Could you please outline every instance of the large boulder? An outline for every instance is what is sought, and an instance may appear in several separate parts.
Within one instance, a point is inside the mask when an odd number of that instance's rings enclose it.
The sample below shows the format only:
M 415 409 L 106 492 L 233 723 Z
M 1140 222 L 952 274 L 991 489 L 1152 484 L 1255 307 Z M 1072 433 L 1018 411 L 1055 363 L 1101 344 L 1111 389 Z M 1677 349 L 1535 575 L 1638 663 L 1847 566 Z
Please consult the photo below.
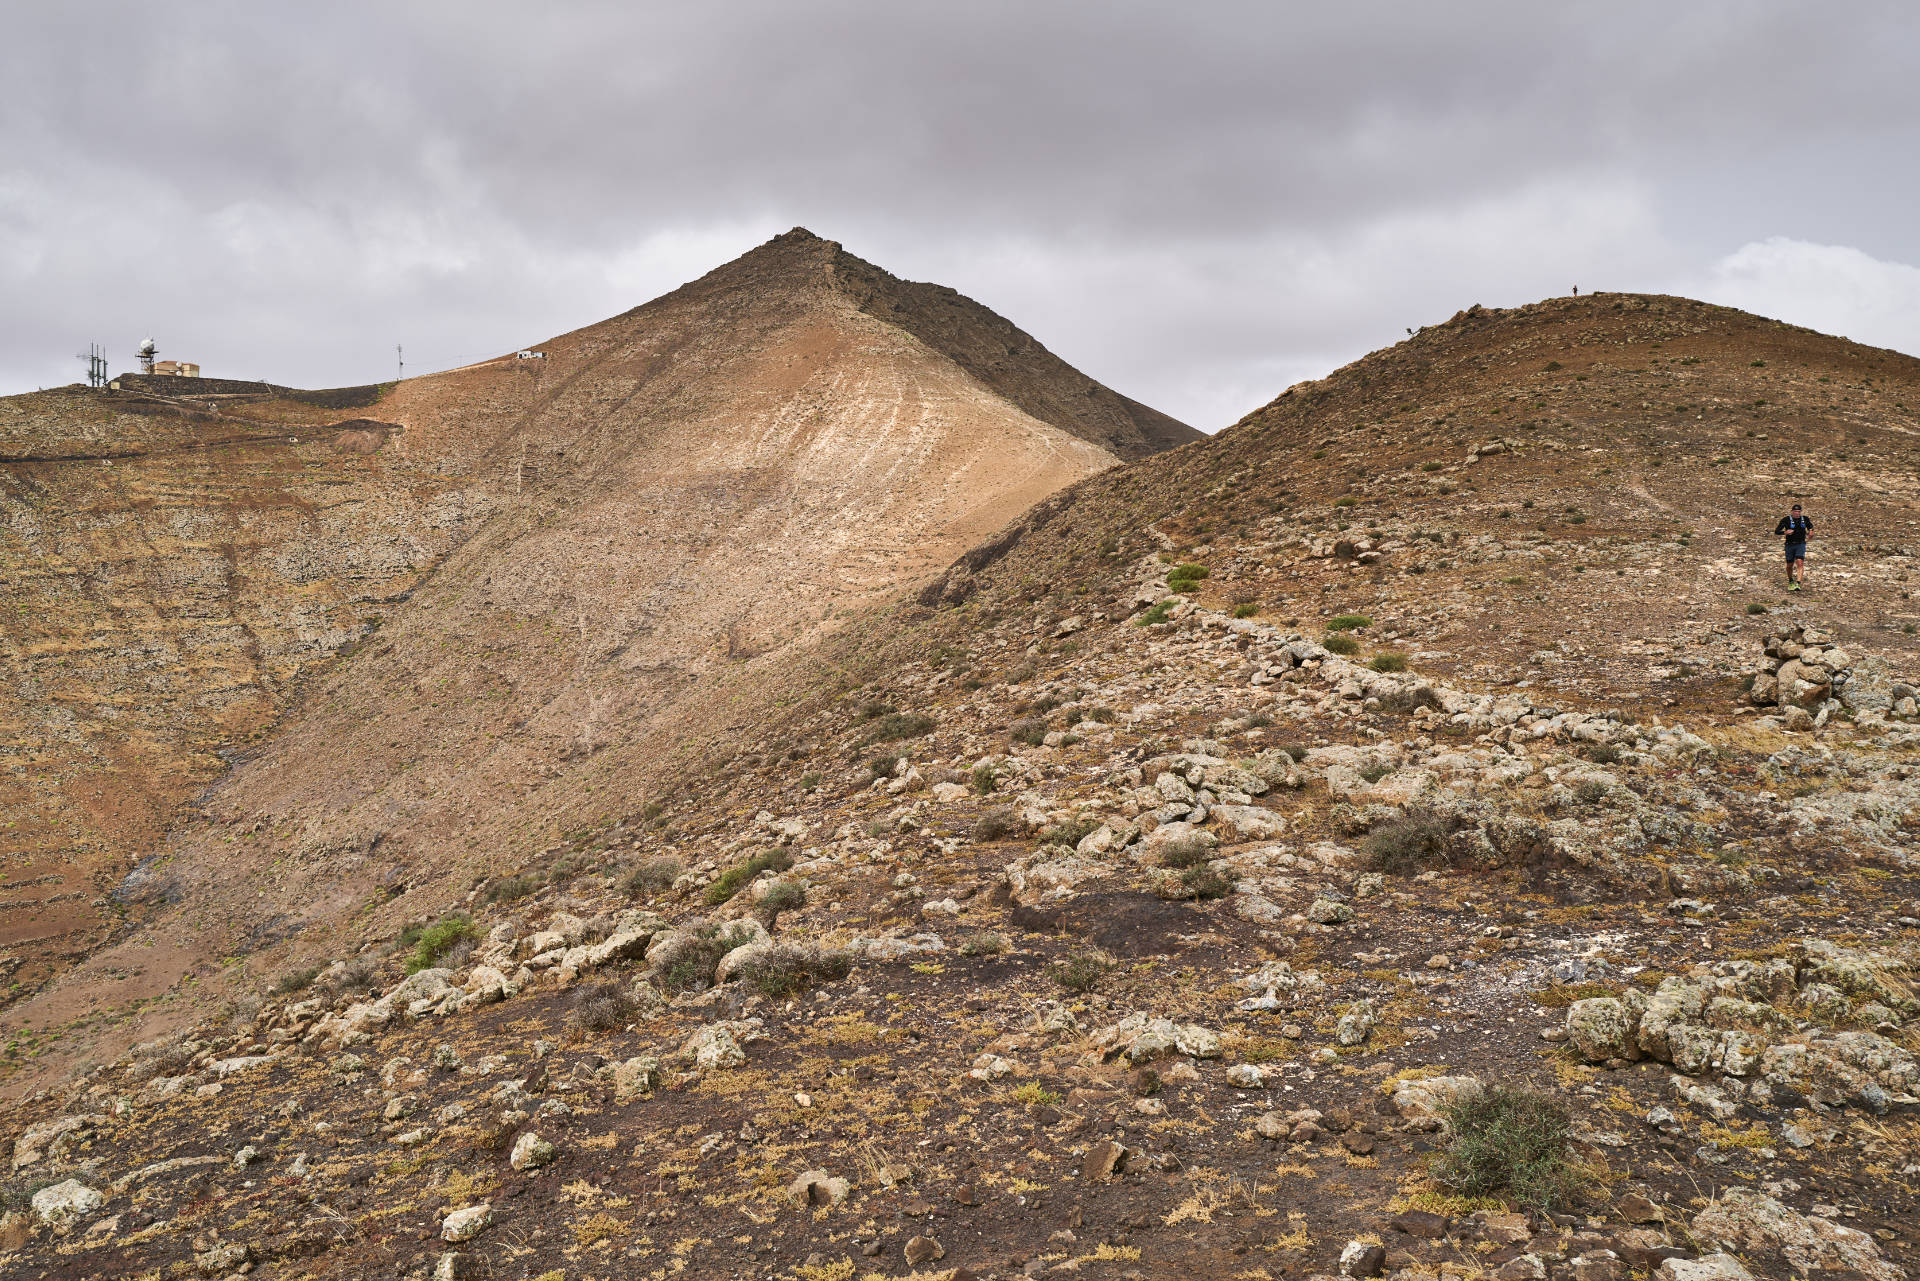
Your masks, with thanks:
M 1392 1104 L 1402 1117 L 1409 1121 L 1435 1129 L 1439 1128 L 1445 1109 L 1464 1095 L 1484 1088 L 1479 1078 L 1469 1075 L 1427 1077 L 1401 1081 L 1394 1084 L 1391 1099 Z
M 1663 1260 L 1654 1276 L 1656 1281 L 1755 1281 L 1751 1273 L 1733 1256 L 1722 1253 L 1695 1259 L 1670 1258 Z
M 1802 1215 L 1767 1195 L 1745 1188 L 1731 1188 L 1692 1219 L 1694 1236 L 1743 1253 L 1778 1252 L 1801 1274 L 1839 1271 L 1880 1281 L 1905 1281 L 1905 1272 L 1882 1257 L 1871 1235 L 1821 1217 Z
M 103 1205 L 105 1199 L 100 1192 L 74 1179 L 69 1179 L 35 1192 L 31 1199 L 31 1206 L 36 1217 L 43 1223 L 59 1231 L 65 1231 L 80 1220 L 92 1215 Z
M 656 1057 L 644 1055 L 628 1059 L 616 1065 L 612 1075 L 617 1103 L 626 1103 L 650 1094 L 662 1081 L 662 1065 Z
M 683 1045 L 681 1053 L 697 1069 L 706 1070 L 738 1066 L 747 1062 L 747 1057 L 728 1024 L 713 1024 L 699 1030 Z
M 1794 705 L 1809 709 L 1816 708 L 1830 696 L 1832 689 L 1828 675 L 1824 668 L 1805 664 L 1796 659 L 1784 663 L 1776 675 L 1778 686 L 1777 699 L 1782 706 Z
M 1897 682 L 1885 661 L 1878 656 L 1869 656 L 1854 663 L 1849 670 L 1848 678 L 1840 694 L 1842 703 L 1857 714 L 1874 711 L 1884 714 L 1891 712 L 1898 697 L 1895 690 Z
M 101 1114 L 73 1114 L 30 1125 L 15 1142 L 12 1165 L 15 1171 L 34 1164 L 48 1157 L 60 1158 L 99 1127 L 107 1123 L 107 1117 Z
M 1054 853 L 1061 853 L 1060 847 L 1049 846 L 1020 860 L 1006 864 L 1004 868 L 1011 897 L 1026 908 L 1071 897 L 1081 882 L 1108 874 L 1113 870 L 1111 865 L 1099 860 L 1072 855 L 1052 857 Z
M 1640 1019 L 1636 1035 L 1637 1044 L 1644 1054 L 1657 1060 L 1671 1062 L 1673 1057 L 1671 1034 L 1672 1028 L 1699 1020 L 1705 1003 L 1705 994 L 1699 986 L 1682 979 L 1669 977 L 1663 980 L 1653 996 L 1648 999 L 1647 1006 Z
M 1218 1034 L 1198 1024 L 1178 1025 L 1165 1018 L 1151 1018 L 1144 1013 L 1135 1013 L 1094 1035 L 1093 1043 L 1108 1059 L 1123 1055 L 1129 1063 L 1139 1064 L 1158 1058 L 1177 1054 L 1206 1059 L 1219 1057 L 1221 1050 Z
M 1577 1052 L 1588 1062 L 1640 1058 L 1640 1050 L 1635 1038 L 1637 1019 L 1631 1017 L 1626 1003 L 1618 998 L 1599 997 L 1575 1001 L 1569 1006 L 1565 1025 L 1569 1040 Z
M 1271 840 L 1283 835 L 1286 829 L 1284 817 L 1273 811 L 1251 805 L 1216 805 L 1209 813 L 1223 829 L 1230 830 L 1237 841 Z

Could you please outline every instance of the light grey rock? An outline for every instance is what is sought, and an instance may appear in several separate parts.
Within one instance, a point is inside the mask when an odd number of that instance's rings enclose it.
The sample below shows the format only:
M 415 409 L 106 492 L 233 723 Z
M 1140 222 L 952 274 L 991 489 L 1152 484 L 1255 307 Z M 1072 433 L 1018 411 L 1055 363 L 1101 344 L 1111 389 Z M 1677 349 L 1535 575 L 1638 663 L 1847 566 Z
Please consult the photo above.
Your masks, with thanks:
M 1377 1016 L 1371 1000 L 1364 999 L 1351 1005 L 1337 1022 L 1335 1036 L 1340 1045 L 1349 1047 L 1361 1045 L 1368 1039 L 1377 1021 Z
M 493 1215 L 490 1203 L 481 1203 L 476 1205 L 453 1211 L 445 1216 L 442 1223 L 441 1236 L 444 1241 L 456 1243 L 472 1239 L 492 1224 Z
M 1705 995 L 1699 986 L 1682 979 L 1664 978 L 1641 1015 L 1636 1035 L 1640 1050 L 1648 1056 L 1661 1061 L 1672 1061 L 1671 1031 L 1675 1027 L 1698 1019 L 1704 1007 Z
M 1354 917 L 1354 910 L 1347 904 L 1323 897 L 1315 899 L 1309 906 L 1306 912 L 1308 919 L 1321 925 L 1337 925 L 1352 921 Z
M 1655 1281 L 1755 1281 L 1751 1273 L 1733 1256 L 1722 1252 L 1696 1259 L 1664 1259 L 1655 1274 Z
M 60 1231 L 64 1231 L 98 1211 L 106 1200 L 100 1192 L 74 1179 L 69 1179 L 35 1192 L 31 1199 L 32 1210 L 40 1222 Z
M 1629 1017 L 1627 1004 L 1617 998 L 1602 997 L 1577 1000 L 1568 1007 L 1565 1028 L 1569 1041 L 1587 1062 L 1601 1062 L 1611 1059 L 1639 1058 L 1639 1047 L 1634 1038 L 1636 1029 Z
M 1871 1235 L 1820 1217 L 1800 1214 L 1771 1197 L 1747 1188 L 1730 1188 L 1693 1218 L 1692 1227 L 1695 1237 L 1739 1251 L 1778 1251 L 1797 1269 L 1805 1273 L 1848 1270 L 1876 1281 L 1905 1281 L 1905 1272 L 1882 1257 Z
M 527 1131 L 520 1135 L 512 1147 L 508 1162 L 513 1170 L 521 1171 L 542 1167 L 556 1159 L 558 1151 L 554 1145 L 533 1131 Z

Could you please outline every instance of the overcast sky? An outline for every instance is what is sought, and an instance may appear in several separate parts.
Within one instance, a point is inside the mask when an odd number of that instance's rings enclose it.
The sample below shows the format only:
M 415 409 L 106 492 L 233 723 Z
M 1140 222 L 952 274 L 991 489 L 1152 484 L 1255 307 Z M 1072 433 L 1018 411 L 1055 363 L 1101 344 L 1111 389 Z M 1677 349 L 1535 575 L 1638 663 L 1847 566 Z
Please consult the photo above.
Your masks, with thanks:
M 329 2 L 321 4 L 199 3 L 8 6 L 0 49 L 0 393 L 75 381 L 86 343 L 104 342 L 121 371 L 143 334 L 212 374 L 324 387 L 392 378 L 399 343 L 411 374 L 461 364 L 581 326 L 656 296 L 796 224 L 902 275 L 949 284 L 996 309 L 1095 378 L 1211 431 L 1278 393 L 1473 302 L 1508 306 L 1579 287 L 1686 293 L 1920 353 L 1920 27 L 1901 3 L 1231 3 L 817 3 Z

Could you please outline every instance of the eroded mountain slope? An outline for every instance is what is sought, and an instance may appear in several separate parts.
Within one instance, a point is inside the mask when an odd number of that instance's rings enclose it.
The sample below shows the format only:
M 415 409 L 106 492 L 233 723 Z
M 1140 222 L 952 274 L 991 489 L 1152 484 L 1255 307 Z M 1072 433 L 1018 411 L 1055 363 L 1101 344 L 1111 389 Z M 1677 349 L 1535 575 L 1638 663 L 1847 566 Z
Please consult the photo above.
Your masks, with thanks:
M 134 858 L 153 848 L 179 804 L 227 768 L 221 753 L 239 750 L 272 724 L 300 670 L 358 638 L 492 506 L 485 489 L 383 451 L 390 425 L 338 426 L 302 404 L 250 405 L 254 419 L 155 398 L 66 390 L 0 400 L 0 568 L 7 608 L 0 616 L 0 731 L 6 747 L 0 774 L 0 939 L 18 992 L 104 940 L 118 918 L 104 896 Z
M 1101 441 L 1138 453 L 1186 430 L 1091 384 L 984 307 L 901 282 L 798 230 L 649 305 L 542 345 L 543 360 L 505 358 L 396 385 L 358 413 L 378 420 L 375 453 L 329 456 L 302 402 L 218 403 L 220 431 L 287 432 L 254 448 L 334 501 L 299 492 L 272 500 L 319 517 L 271 523 L 255 517 L 241 452 L 134 448 L 125 420 L 88 428 L 117 471 L 47 442 L 67 438 L 25 406 L 19 433 L 67 462 L 14 464 L 19 474 L 56 467 L 63 490 L 22 492 L 17 526 L 80 540 L 101 503 L 145 512 L 154 504 L 117 481 L 168 489 L 163 523 L 200 530 L 210 566 L 224 564 L 223 524 L 251 528 L 267 568 L 178 584 L 156 572 L 124 585 L 128 606 L 82 591 L 21 622 L 19 722 L 41 735 L 64 714 L 31 673 L 83 643 L 94 662 L 70 695 L 100 705 L 85 751 L 119 760 L 124 775 L 104 795 L 152 797 L 137 822 L 95 837 L 87 870 L 118 877 L 131 854 L 144 858 L 122 897 L 165 917 L 17 1016 L 30 1024 L 122 1011 L 190 973 L 317 925 L 331 931 L 372 901 L 398 918 L 456 898 L 466 878 L 526 855 L 605 812 L 605 800 L 755 707 L 787 696 L 775 674 L 790 649 L 816 641 L 1052 492 L 1117 461 Z M 211 608 L 301 619 L 284 643 L 239 626 L 241 661 L 178 621 L 172 642 L 192 658 L 167 673 L 175 701 L 154 707 L 165 752 L 116 738 L 114 701 L 141 698 L 139 609 L 190 620 L 199 597 Z M 252 727 L 287 716 L 211 794 L 215 813 L 274 814 L 241 832 L 201 824 L 163 842 L 160 821 L 208 775 L 237 718 L 213 713 L 239 699 Z M 1019 393 L 1050 421 L 1022 410 L 948 355 L 991 343 L 1037 362 Z M 287 678 L 367 633 L 370 603 L 386 602 L 380 631 L 293 701 Z M 32 765 L 44 796 L 84 787 L 85 764 L 56 752 Z M 902 327 L 929 298 L 940 305 L 935 346 Z M 350 623 L 321 629 L 314 599 L 354 601 Z M 47 848 L 78 865 L 75 843 L 54 835 Z M 177 543 L 160 543 L 152 561 L 179 566 Z M 366 578 L 339 586 L 336 561 Z M 875 313 L 876 290 L 900 303 Z

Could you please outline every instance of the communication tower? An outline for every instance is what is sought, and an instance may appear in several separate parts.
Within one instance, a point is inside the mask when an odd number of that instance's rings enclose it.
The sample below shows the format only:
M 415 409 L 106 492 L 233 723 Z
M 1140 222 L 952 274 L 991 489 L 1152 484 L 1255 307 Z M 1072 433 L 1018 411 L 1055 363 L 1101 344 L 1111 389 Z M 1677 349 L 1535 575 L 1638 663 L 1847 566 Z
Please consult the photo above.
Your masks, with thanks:
M 89 387 L 97 389 L 106 385 L 109 379 L 108 364 L 104 349 L 95 344 L 90 344 L 88 353 L 76 354 L 76 359 L 87 361 L 88 367 L 87 379 Z
M 155 341 L 151 336 L 143 339 L 138 348 L 138 356 L 141 372 L 147 375 L 154 374 L 154 362 L 157 349 Z

